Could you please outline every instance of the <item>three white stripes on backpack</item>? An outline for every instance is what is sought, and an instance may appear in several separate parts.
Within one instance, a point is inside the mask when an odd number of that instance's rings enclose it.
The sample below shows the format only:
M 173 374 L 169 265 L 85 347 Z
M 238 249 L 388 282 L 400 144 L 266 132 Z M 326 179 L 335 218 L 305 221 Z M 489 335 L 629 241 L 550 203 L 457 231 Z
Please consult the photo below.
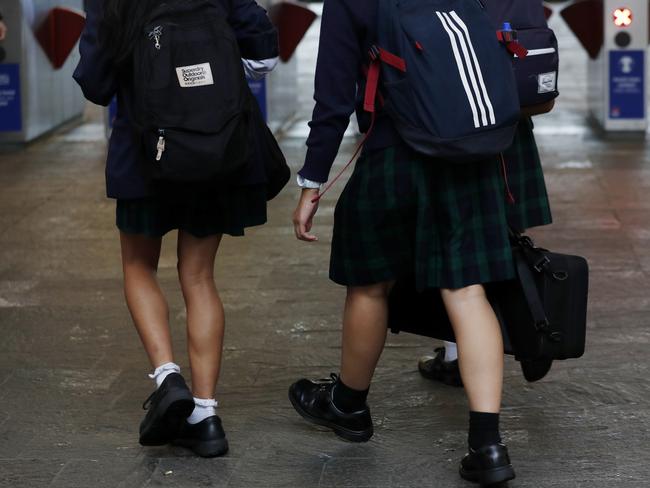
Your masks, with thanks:
M 451 46 L 458 69 L 459 75 L 469 102 L 472 113 L 475 128 L 485 127 L 496 124 L 494 109 L 487 90 L 480 65 L 466 25 L 454 10 L 448 13 L 436 11 L 436 14 L 449 37 Z

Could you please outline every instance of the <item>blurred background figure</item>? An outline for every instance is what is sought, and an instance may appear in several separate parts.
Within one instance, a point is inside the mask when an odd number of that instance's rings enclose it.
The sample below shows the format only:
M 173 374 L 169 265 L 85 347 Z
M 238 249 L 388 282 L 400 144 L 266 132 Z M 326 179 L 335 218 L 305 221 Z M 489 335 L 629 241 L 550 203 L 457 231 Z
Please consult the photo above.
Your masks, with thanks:
M 4 40 L 6 36 L 7 31 L 7 27 L 4 21 L 2 14 L 2 12 L 0 12 L 0 41 Z

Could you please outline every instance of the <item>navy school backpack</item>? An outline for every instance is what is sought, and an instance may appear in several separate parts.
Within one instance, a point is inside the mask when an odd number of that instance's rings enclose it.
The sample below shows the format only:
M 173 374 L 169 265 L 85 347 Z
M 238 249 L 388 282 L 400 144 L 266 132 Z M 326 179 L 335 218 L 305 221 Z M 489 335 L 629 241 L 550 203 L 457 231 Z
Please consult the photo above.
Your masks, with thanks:
M 227 13 L 215 2 L 207 0 L 167 0 L 156 7 L 149 16 L 134 51 L 134 104 L 132 117 L 142 142 L 146 168 L 154 179 L 203 182 L 224 178 L 246 167 L 248 163 L 251 108 L 251 95 L 246 82 L 239 49 L 235 35 L 227 20 Z
M 558 45 L 555 34 L 548 26 L 542 0 L 483 0 L 490 18 L 500 38 L 514 55 L 513 65 L 521 107 L 526 114 L 533 115 L 549 112 L 553 107 L 554 101 L 559 95 L 557 85 L 559 64 Z M 504 22 L 510 25 L 511 31 L 503 31 Z
M 404 141 L 418 152 L 429 156 L 459 161 L 474 160 L 502 152 L 511 145 L 520 114 L 520 108 L 512 65 L 512 56 L 497 39 L 496 32 L 480 0 L 379 0 L 377 44 L 372 51 L 364 106 L 364 110 L 374 113 L 376 104 L 378 83 L 381 74 L 385 104 L 383 109 L 388 113 Z

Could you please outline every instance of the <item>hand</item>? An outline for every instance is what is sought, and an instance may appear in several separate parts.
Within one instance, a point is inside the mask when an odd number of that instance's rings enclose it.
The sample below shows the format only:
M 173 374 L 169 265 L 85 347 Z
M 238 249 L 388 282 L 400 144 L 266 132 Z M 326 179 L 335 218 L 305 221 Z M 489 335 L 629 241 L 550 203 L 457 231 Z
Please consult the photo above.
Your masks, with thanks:
M 2 21 L 0 19 L 0 41 L 4 40 L 6 36 L 7 30 L 6 24 Z
M 319 194 L 319 189 L 305 189 L 302 190 L 300 201 L 294 213 L 293 217 L 294 229 L 297 239 L 308 242 L 313 242 L 319 240 L 316 236 L 309 233 L 312 227 L 314 217 L 318 209 L 318 201 L 311 203 Z

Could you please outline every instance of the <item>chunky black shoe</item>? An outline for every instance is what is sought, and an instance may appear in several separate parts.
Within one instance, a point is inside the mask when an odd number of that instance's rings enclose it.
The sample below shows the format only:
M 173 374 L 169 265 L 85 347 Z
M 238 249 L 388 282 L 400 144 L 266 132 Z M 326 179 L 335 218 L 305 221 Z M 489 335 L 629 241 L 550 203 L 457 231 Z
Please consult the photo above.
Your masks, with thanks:
M 553 359 L 538 359 L 540 360 L 521 361 L 521 368 L 525 379 L 529 382 L 535 382 L 541 380 L 547 375 L 551 368 L 553 363 Z
M 173 444 L 185 447 L 190 449 L 199 456 L 208 458 L 221 456 L 227 453 L 229 448 L 228 444 L 221 420 L 216 414 L 205 419 L 197 424 L 191 424 L 184 422 L 178 436 L 173 442 Z
M 483 447 L 477 450 L 470 449 L 468 453 L 461 462 L 459 472 L 461 477 L 466 480 L 473 482 L 478 483 L 482 486 L 488 486 L 508 481 L 515 478 L 515 473 L 510 461 L 507 448 L 503 443 L 498 443 Z
M 185 420 L 192 412 L 194 408 L 194 402 L 193 397 L 182 376 L 177 373 L 170 373 L 159 387 L 144 403 L 142 408 L 148 411 L 140 426 L 140 444 L 144 446 L 154 446 L 167 444 L 175 438 Z
M 445 347 L 435 349 L 436 356 L 426 356 L 421 358 L 418 364 L 419 371 L 423 377 L 433 380 L 438 381 L 450 386 L 462 387 L 463 385 L 458 364 L 458 360 L 450 361 L 444 361 L 445 353 Z
M 319 380 L 318 382 L 302 379 L 292 385 L 289 390 L 289 398 L 294 408 L 303 418 L 312 423 L 332 429 L 337 436 L 352 442 L 366 442 L 372 437 L 374 430 L 370 411 L 368 407 L 360 411 L 352 413 L 344 413 L 335 406 L 332 399 L 332 390 L 338 379 L 337 374 L 332 374 L 330 379 Z

